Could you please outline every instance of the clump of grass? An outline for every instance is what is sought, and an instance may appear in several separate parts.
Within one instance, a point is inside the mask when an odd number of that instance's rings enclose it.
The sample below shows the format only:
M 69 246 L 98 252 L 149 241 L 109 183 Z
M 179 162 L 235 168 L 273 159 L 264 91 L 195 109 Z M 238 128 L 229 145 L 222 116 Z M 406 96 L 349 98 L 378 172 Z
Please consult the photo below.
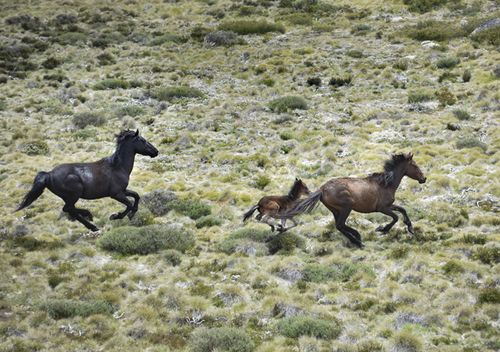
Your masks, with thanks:
M 463 243 L 472 244 L 481 244 L 481 245 L 486 243 L 487 239 L 485 235 L 479 235 L 467 234 L 463 236 L 462 241 Z
M 408 9 L 413 12 L 425 13 L 439 8 L 451 2 L 449 1 L 451 0 L 403 0 L 403 3 L 408 6 Z
M 122 79 L 112 78 L 110 79 L 106 79 L 99 82 L 94 85 L 93 88 L 95 90 L 99 90 L 118 89 L 126 89 L 130 88 L 130 83 L 127 81 Z
M 460 120 L 469 120 L 472 118 L 470 114 L 465 110 L 461 109 L 455 109 L 457 110 L 453 110 L 453 115 Z
M 498 26 L 494 26 L 494 27 L 480 31 L 480 32 L 472 35 L 472 39 L 475 41 L 488 44 L 491 45 L 496 46 L 500 45 L 500 27 Z
M 439 59 L 436 63 L 436 67 L 438 68 L 445 69 L 450 69 L 456 66 L 460 63 L 460 59 L 455 57 L 447 57 Z
M 205 96 L 202 91 L 196 88 L 191 87 L 187 86 L 173 86 L 171 87 L 161 87 L 151 92 L 151 96 L 156 99 L 160 101 L 171 101 L 176 99 L 187 98 L 201 98 Z
M 432 100 L 432 95 L 429 93 L 421 91 L 417 91 L 413 92 L 409 92 L 408 97 L 408 103 L 412 104 L 413 103 L 419 103 L 428 101 Z
M 274 112 L 282 113 L 291 110 L 301 109 L 302 110 L 307 110 L 308 108 L 307 102 L 304 98 L 297 96 L 287 96 L 279 98 L 272 100 L 269 104 L 269 108 Z
M 69 318 L 77 316 L 85 317 L 96 314 L 103 314 L 108 315 L 113 313 L 113 307 L 108 302 L 102 301 L 89 301 L 85 302 L 67 299 L 51 299 L 42 304 L 41 308 L 47 312 L 52 318 L 57 319 Z
M 459 149 L 471 148 L 475 148 L 477 147 L 485 151 L 487 150 L 487 145 L 475 137 L 473 136 L 462 136 L 456 143 L 456 147 Z
M 435 94 L 437 98 L 440 103 L 440 105 L 444 107 L 448 105 L 453 105 L 455 104 L 457 100 L 454 94 L 450 91 L 448 87 L 444 87 L 439 90 L 435 92 Z
M 462 75 L 462 79 L 464 83 L 466 83 L 470 81 L 472 76 L 471 71 L 466 69 L 466 71 L 465 69 Z
M 473 258 L 479 260 L 485 264 L 498 264 L 500 261 L 500 247 L 489 247 L 484 246 L 477 248 L 473 253 Z
M 441 83 L 445 81 L 455 82 L 458 75 L 454 73 L 448 71 L 444 71 L 440 76 L 439 75 L 438 82 Z
M 98 61 L 100 66 L 102 66 L 114 64 L 116 63 L 116 59 L 115 58 L 112 54 L 105 52 L 100 54 L 96 57 Z
M 303 316 L 295 316 L 293 317 L 285 318 L 278 321 L 276 327 L 279 334 L 291 338 L 298 338 L 302 336 L 309 336 L 324 339 L 333 339 L 338 337 L 342 330 L 340 322 L 333 318 L 325 319 L 315 317 Z
M 408 245 L 402 244 L 398 244 L 400 245 L 395 245 L 390 251 L 388 257 L 392 259 L 399 259 L 403 258 L 407 256 L 410 250 L 410 248 Z
M 41 140 L 37 140 L 33 141 L 27 142 L 21 144 L 20 147 L 20 151 L 28 155 L 47 155 L 49 152 L 49 147 L 47 143 L 45 141 Z
M 407 36 L 415 40 L 423 41 L 426 40 L 441 41 L 445 41 L 450 39 L 464 36 L 466 34 L 463 29 L 456 25 L 448 22 L 433 20 L 419 22 L 416 26 L 408 27 L 402 31 Z
M 223 46 L 227 47 L 238 44 L 244 44 L 244 41 L 240 38 L 238 36 L 235 32 L 227 31 L 215 31 L 207 34 L 204 39 L 204 43 L 209 46 Z
M 351 49 L 346 52 L 346 56 L 347 55 L 353 58 L 360 58 L 364 57 L 362 50 L 356 49 Z
M 209 205 L 198 200 L 194 200 L 188 199 L 182 200 L 178 199 L 171 202 L 171 208 L 182 214 L 190 217 L 191 219 L 196 220 L 204 216 L 207 216 L 211 214 L 211 208 Z
M 53 57 L 49 57 L 49 58 L 42 62 L 42 66 L 47 69 L 53 69 L 57 67 L 62 64 L 62 61 L 58 59 Z
M 196 222 L 196 227 L 199 228 L 207 227 L 218 226 L 222 224 L 222 220 L 219 218 L 215 216 L 211 215 L 207 215 L 207 216 L 200 217 Z
M 241 35 L 256 34 L 263 34 L 271 32 L 277 32 L 284 33 L 285 29 L 283 25 L 279 24 L 271 23 L 264 20 L 257 21 L 245 20 L 239 20 L 235 21 L 228 21 L 223 23 L 219 25 L 219 30 L 227 31 L 231 31 Z
M 136 254 L 145 254 L 154 253 L 164 249 L 174 249 L 183 252 L 190 248 L 194 245 L 194 235 L 190 232 L 184 229 L 170 225 L 150 225 L 142 227 L 135 227 L 127 226 L 115 228 L 104 234 L 98 241 L 98 245 L 105 250 L 114 251 L 125 255 Z
M 312 25 L 313 21 L 313 19 L 311 15 L 307 13 L 299 12 L 295 13 L 293 13 L 286 16 L 283 19 L 288 22 L 295 25 L 300 25 L 307 26 Z
M 144 107 L 135 105 L 126 105 L 128 106 L 123 106 L 117 109 L 116 114 L 120 117 L 126 116 L 135 117 L 144 114 L 145 111 Z
M 486 303 L 499 304 L 500 302 L 500 290 L 497 288 L 492 287 L 488 287 L 480 290 L 478 297 L 478 301 L 476 301 L 480 304 Z
M 350 85 L 352 81 L 352 76 L 346 76 L 342 77 L 332 77 L 329 82 L 329 86 L 330 85 L 337 88 L 338 87 L 344 86 L 346 85 Z
M 267 254 L 268 250 L 263 244 L 272 237 L 272 232 L 266 229 L 266 230 L 251 228 L 243 228 L 233 232 L 217 245 L 218 250 L 227 254 L 233 254 L 239 247 L 240 252 L 251 253 L 258 256 Z
M 219 328 L 203 328 L 197 329 L 192 333 L 189 344 L 193 352 L 210 352 L 215 351 L 238 352 L 251 352 L 254 348 L 254 343 L 244 331 L 239 329 L 226 327 L 221 327 Z
M 443 272 L 446 274 L 452 274 L 450 275 L 461 273 L 465 271 L 465 270 L 460 262 L 456 260 L 449 260 L 442 268 Z
M 62 45 L 69 45 L 67 46 L 75 45 L 75 46 L 86 43 L 88 40 L 88 36 L 86 33 L 78 32 L 65 32 L 60 34 L 56 37 L 53 37 L 52 40 Z
M 21 247 L 29 251 L 44 249 L 53 249 L 63 247 L 64 243 L 58 238 L 50 238 L 50 240 L 38 239 L 30 235 L 26 235 L 28 236 L 23 236 L 14 238 L 13 243 L 14 247 L 15 246 Z
M 393 342 L 394 350 L 400 351 L 411 352 L 418 352 L 422 350 L 422 343 L 419 337 L 416 336 L 407 331 L 403 331 L 393 336 Z
M 159 46 L 166 43 L 171 42 L 179 44 L 184 43 L 188 40 L 186 39 L 188 38 L 181 36 L 175 34 L 167 33 L 162 35 L 154 37 L 149 43 L 150 46 Z
M 161 190 L 156 190 L 143 196 L 142 200 L 145 205 L 151 212 L 153 214 L 157 216 L 162 216 L 166 214 L 173 209 L 171 202 L 177 199 L 177 196 L 173 192 Z
M 105 119 L 104 118 L 101 114 L 90 112 L 82 112 L 84 113 L 79 113 L 74 115 L 72 121 L 74 126 L 79 129 L 82 129 L 88 126 L 101 126 L 105 123 Z
M 350 263 L 342 264 L 322 265 L 324 264 L 309 264 L 304 267 L 303 272 L 304 277 L 304 281 L 309 282 L 314 282 L 318 283 L 328 281 L 348 281 L 360 268 L 358 265 Z
M 406 71 L 408 68 L 408 60 L 404 59 L 399 59 L 401 60 L 396 61 L 393 65 L 394 68 L 402 71 Z
M 284 233 L 278 234 L 272 237 L 270 241 L 269 240 L 267 244 L 269 249 L 270 254 L 274 254 L 280 251 L 285 252 L 291 252 L 296 248 L 300 248 L 304 246 L 304 241 L 301 237 L 290 232 L 286 232 Z
M 255 179 L 254 183 L 257 188 L 262 190 L 268 185 L 271 183 L 271 179 L 266 175 L 260 175 Z
M 173 249 L 168 249 L 163 253 L 163 257 L 166 262 L 173 266 L 177 266 L 181 264 L 182 260 L 182 253 L 177 250 Z

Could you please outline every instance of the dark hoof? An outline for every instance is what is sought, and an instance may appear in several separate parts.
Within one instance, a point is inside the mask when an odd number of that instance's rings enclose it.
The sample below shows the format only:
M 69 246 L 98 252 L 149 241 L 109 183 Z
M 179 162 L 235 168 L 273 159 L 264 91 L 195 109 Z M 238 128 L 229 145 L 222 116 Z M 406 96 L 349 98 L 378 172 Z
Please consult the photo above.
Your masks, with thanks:
M 286 227 L 285 229 L 282 225 L 278 225 L 277 227 L 277 231 L 280 233 L 281 233 L 285 231 L 286 231 Z
M 100 230 L 95 226 L 91 226 L 93 227 L 89 227 L 89 230 L 93 232 L 97 232 Z
M 128 220 L 132 220 L 132 219 L 136 213 L 138 211 L 136 210 L 134 211 L 132 211 L 127 214 L 127 217 L 130 219 Z
M 376 231 L 379 232 L 384 233 L 384 234 L 388 232 L 388 229 L 385 228 L 385 226 L 381 226 L 377 227 Z
M 120 218 L 119 214 L 115 213 L 116 214 L 111 214 L 109 218 L 111 220 L 115 220 L 120 219 Z
M 415 234 L 413 227 L 411 225 L 407 227 L 408 232 L 412 235 L 416 235 Z
M 274 226 L 269 226 L 271 227 L 271 231 L 274 232 L 275 230 Z

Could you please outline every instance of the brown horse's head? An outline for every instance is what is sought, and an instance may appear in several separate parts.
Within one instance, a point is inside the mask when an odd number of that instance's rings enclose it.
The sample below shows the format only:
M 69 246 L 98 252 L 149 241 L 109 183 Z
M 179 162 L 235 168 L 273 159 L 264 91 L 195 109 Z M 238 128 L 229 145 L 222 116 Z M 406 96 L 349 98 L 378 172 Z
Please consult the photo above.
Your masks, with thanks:
M 310 191 L 304 182 L 300 179 L 296 178 L 294 184 L 291 189 L 289 193 L 289 197 L 295 199 L 299 198 L 304 195 L 308 195 L 311 193 Z
M 419 167 L 413 159 L 413 153 L 409 153 L 405 155 L 407 162 L 407 164 L 405 174 L 407 176 L 417 181 L 422 184 L 426 182 L 426 178 L 423 173 Z

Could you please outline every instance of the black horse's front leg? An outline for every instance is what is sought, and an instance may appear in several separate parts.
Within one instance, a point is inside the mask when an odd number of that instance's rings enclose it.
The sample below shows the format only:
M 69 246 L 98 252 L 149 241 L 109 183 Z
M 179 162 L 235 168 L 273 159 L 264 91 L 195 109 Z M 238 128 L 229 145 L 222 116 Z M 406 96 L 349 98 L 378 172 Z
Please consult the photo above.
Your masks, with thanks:
M 403 207 L 395 205 L 393 205 L 392 204 L 391 209 L 399 212 L 403 215 L 403 221 L 404 223 L 407 227 L 408 232 L 413 235 L 415 234 L 414 231 L 410 218 L 408 216 L 406 211 Z
M 389 209 L 385 209 L 380 211 L 382 213 L 389 216 L 393 219 L 390 223 L 384 226 L 380 226 L 375 230 L 384 233 L 386 233 L 395 225 L 398 220 L 398 216 L 391 210 Z
M 120 194 L 112 196 L 111 197 L 111 198 L 116 200 L 125 205 L 126 209 L 122 212 L 118 213 L 115 213 L 110 216 L 110 220 L 122 219 L 123 218 L 132 210 L 132 205 L 130 201 L 125 194 L 126 193 L 120 193 Z
M 134 198 L 134 203 L 132 206 L 132 208 L 128 214 L 129 219 L 132 219 L 138 209 L 138 206 L 140 198 L 138 194 L 138 193 L 135 192 L 130 190 L 125 190 L 125 192 L 124 192 L 126 196 L 129 196 Z

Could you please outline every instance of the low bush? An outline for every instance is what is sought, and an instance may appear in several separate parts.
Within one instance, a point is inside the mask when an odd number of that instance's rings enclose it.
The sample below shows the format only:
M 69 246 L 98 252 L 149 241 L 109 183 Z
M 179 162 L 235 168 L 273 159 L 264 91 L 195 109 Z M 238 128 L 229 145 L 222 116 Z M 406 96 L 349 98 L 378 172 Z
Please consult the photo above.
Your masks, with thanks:
M 184 252 L 194 246 L 195 241 L 192 233 L 182 228 L 170 225 L 159 224 L 157 225 L 150 225 L 142 227 L 135 227 L 127 226 L 115 228 L 104 234 L 98 241 L 99 246 L 105 250 L 114 251 L 125 255 L 134 254 L 145 254 L 154 253 L 164 249 L 175 249 L 181 252 Z
M 99 90 L 118 89 L 126 89 L 130 88 L 130 84 L 128 81 L 121 79 L 112 78 L 110 79 L 106 79 L 99 82 L 94 85 L 93 88 L 95 90 Z
M 266 175 L 260 175 L 255 179 L 254 183 L 255 187 L 262 190 L 268 185 L 271 183 L 271 179 Z
M 449 87 L 444 87 L 439 90 L 435 92 L 435 94 L 442 107 L 444 107 L 448 105 L 453 105 L 455 104 L 457 100 L 455 96 L 448 88 Z
M 312 25 L 313 21 L 313 19 L 311 15 L 307 13 L 299 12 L 295 13 L 293 13 L 286 16 L 283 19 L 288 22 L 295 25 L 300 25 L 307 26 Z
M 100 66 L 102 66 L 114 64 L 116 63 L 116 59 L 112 54 L 105 52 L 101 54 L 100 54 L 96 57 L 98 61 Z
M 346 76 L 344 77 L 332 77 L 329 82 L 329 86 L 330 85 L 334 87 L 342 87 L 340 86 L 350 85 L 352 81 L 352 76 Z
M 58 59 L 53 57 L 49 57 L 49 58 L 42 62 L 42 66 L 47 69 L 53 69 L 57 67 L 62 64 L 62 61 Z
M 268 254 L 268 250 L 264 243 L 266 243 L 273 235 L 272 231 L 252 228 L 242 228 L 232 233 L 223 240 L 217 244 L 217 248 L 218 250 L 227 254 L 231 254 L 237 252 L 241 252 L 246 254 L 259 256 Z
M 204 216 L 197 219 L 196 224 L 195 224 L 197 228 L 210 227 L 214 226 L 218 226 L 222 224 L 222 220 L 219 218 L 215 216 L 211 215 L 206 215 L 208 216 Z
M 471 148 L 475 148 L 477 147 L 485 151 L 487 150 L 487 145 L 475 137 L 471 136 L 462 136 L 456 143 L 456 147 L 459 149 Z
M 397 60 L 393 65 L 394 68 L 402 71 L 406 71 L 408 68 L 408 60 L 404 59 L 399 59 L 401 60 Z
M 432 95 L 429 93 L 420 91 L 418 92 L 409 92 L 408 95 L 408 103 L 412 104 L 413 103 L 419 103 L 428 101 L 432 100 Z
M 474 250 L 473 254 L 473 258 L 479 260 L 485 264 L 489 264 L 492 265 L 500 263 L 500 247 L 489 247 L 483 246 Z
M 205 96 L 202 91 L 196 88 L 185 86 L 173 86 L 171 87 L 162 87 L 152 91 L 151 94 L 152 97 L 160 101 L 171 101 L 176 99 L 185 98 L 201 98 Z
M 52 38 L 52 40 L 62 45 L 69 45 L 67 46 L 73 45 L 77 46 L 77 45 L 86 43 L 88 39 L 88 35 L 86 33 L 78 32 L 66 32 L 60 34 L 56 37 Z
M 332 339 L 336 338 L 340 335 L 342 328 L 340 323 L 335 319 L 330 318 L 328 319 L 323 319 L 315 317 L 301 316 L 297 316 L 286 318 L 279 320 L 276 327 L 279 334 L 291 338 L 298 338 L 302 336 L 309 336 L 324 339 Z
M 476 301 L 480 304 L 486 303 L 499 304 L 500 302 L 500 291 L 498 288 L 488 287 L 480 290 L 478 297 L 478 301 Z
M 84 113 L 79 113 L 74 115 L 72 121 L 74 126 L 79 129 L 82 129 L 88 126 L 101 126 L 105 123 L 105 119 L 104 118 L 101 114 L 90 112 L 82 112 Z
M 279 98 L 272 100 L 269 104 L 269 108 L 274 112 L 282 113 L 291 110 L 301 109 L 302 110 L 307 110 L 308 108 L 307 102 L 304 98 L 297 96 L 287 96 Z
M 363 58 L 364 56 L 363 51 L 358 49 L 351 49 L 346 52 L 346 55 L 353 58 Z
M 126 40 L 125 36 L 118 32 L 105 32 L 100 34 L 96 37 L 91 40 L 91 43 L 93 47 L 104 48 L 114 44 L 119 44 L 125 41 Z
M 420 338 L 406 331 L 402 331 L 393 337 L 393 342 L 394 350 L 397 351 L 414 352 L 418 352 L 422 350 L 422 343 Z
M 188 38 L 174 34 L 167 33 L 159 36 L 154 37 L 149 43 L 150 46 L 159 46 L 166 43 L 171 42 L 179 44 L 184 43 L 188 40 Z
M 451 275 L 461 273 L 465 271 L 465 270 L 460 262 L 456 260 L 450 260 L 444 265 L 443 265 L 442 269 L 445 274 L 447 274 Z
M 20 147 L 20 151 L 28 155 L 47 155 L 49 152 L 49 148 L 48 144 L 44 141 L 40 140 L 36 140 L 34 141 L 26 142 L 21 144 Z
M 350 280 L 355 273 L 362 269 L 359 265 L 350 263 L 341 263 L 339 264 L 324 265 L 320 264 L 309 264 L 304 267 L 303 272 L 304 277 L 304 281 L 308 282 L 312 282 L 319 283 L 327 281 L 339 281 L 344 282 Z
M 182 261 L 182 253 L 177 250 L 173 249 L 168 249 L 163 253 L 163 257 L 165 261 L 169 264 L 173 266 L 178 266 Z
M 43 303 L 41 307 L 46 312 L 54 319 L 58 319 L 69 318 L 77 316 L 85 317 L 96 314 L 113 314 L 113 307 L 108 302 L 102 301 L 89 301 L 85 302 L 67 299 L 52 299 Z
M 144 107 L 136 105 L 126 105 L 128 106 L 123 106 L 119 108 L 118 108 L 116 112 L 117 116 L 122 117 L 126 116 L 135 117 L 142 115 L 145 111 Z
M 216 31 L 208 33 L 204 38 L 204 43 L 209 46 L 223 46 L 227 47 L 238 44 L 244 44 L 244 41 L 240 38 L 238 36 L 235 32 L 228 31 L 224 31 Z
M 472 118 L 470 114 L 465 110 L 459 109 L 457 109 L 453 111 L 453 114 L 457 119 L 462 120 L 469 120 Z
M 188 199 L 182 200 L 178 199 L 171 202 L 172 209 L 173 209 L 180 213 L 189 217 L 194 220 L 196 220 L 200 218 L 211 214 L 211 208 L 209 205 L 198 200 L 194 200 Z
M 294 249 L 303 247 L 305 243 L 303 239 L 299 236 L 289 232 L 278 234 L 272 237 L 267 243 L 268 248 L 270 254 L 274 254 L 280 251 L 286 252 L 290 252 Z
M 472 77 L 471 71 L 466 69 L 466 71 L 465 69 L 462 75 L 462 79 L 464 83 L 466 83 L 470 81 Z
M 439 8 L 451 2 L 450 0 L 403 0 L 403 3 L 408 6 L 408 9 L 413 12 L 425 13 Z
M 462 28 L 455 24 L 448 22 L 439 21 L 435 20 L 426 20 L 428 21 L 423 21 L 414 26 L 405 28 L 402 33 L 411 38 L 415 40 L 422 41 L 428 40 L 439 41 L 444 41 L 449 40 L 455 38 L 462 37 L 466 34 Z
M 162 216 L 168 213 L 172 208 L 171 202 L 177 199 L 177 196 L 173 192 L 161 190 L 156 190 L 143 196 L 142 201 L 147 208 L 151 211 L 151 213 L 157 216 Z
M 271 32 L 277 32 L 284 33 L 285 29 L 283 25 L 279 24 L 271 23 L 264 20 L 254 21 L 256 20 L 239 20 L 235 21 L 231 21 L 225 22 L 219 25 L 219 30 L 228 31 L 234 32 L 241 35 L 256 34 L 263 34 Z
M 436 67 L 438 68 L 445 69 L 450 69 L 456 66 L 460 63 L 460 59 L 455 57 L 447 57 L 439 59 L 436 63 Z
M 211 352 L 215 351 L 228 352 L 251 352 L 254 348 L 254 344 L 248 335 L 242 330 L 234 328 L 224 327 L 218 328 L 204 328 L 196 329 L 192 334 L 190 340 L 190 344 L 192 352 Z

